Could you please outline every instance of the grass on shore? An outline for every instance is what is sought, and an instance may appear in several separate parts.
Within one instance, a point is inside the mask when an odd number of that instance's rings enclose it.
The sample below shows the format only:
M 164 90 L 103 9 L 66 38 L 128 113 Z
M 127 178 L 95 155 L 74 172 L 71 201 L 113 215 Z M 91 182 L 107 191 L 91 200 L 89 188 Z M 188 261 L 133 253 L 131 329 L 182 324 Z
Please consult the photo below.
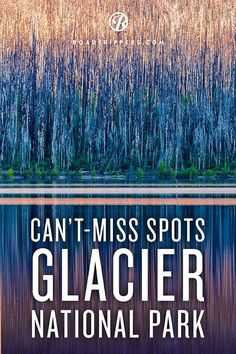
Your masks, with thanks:
M 176 170 L 169 168 L 165 162 L 161 162 L 156 171 L 150 170 L 145 170 L 141 167 L 134 169 L 130 168 L 124 171 L 116 170 L 106 172 L 97 170 L 94 166 L 90 171 L 88 168 L 78 168 L 67 170 L 61 170 L 55 165 L 50 168 L 41 166 L 36 168 L 16 169 L 12 167 L 6 169 L 0 170 L 0 177 L 10 179 L 16 177 L 20 177 L 26 179 L 43 179 L 47 177 L 70 177 L 79 178 L 86 177 L 94 179 L 98 177 L 109 176 L 118 178 L 137 179 L 143 179 L 147 178 L 156 179 L 191 180 L 200 177 L 215 178 L 219 177 L 228 178 L 236 177 L 236 161 L 234 161 L 227 166 L 210 169 L 200 170 L 193 166 L 189 167 L 183 167 L 180 169 Z

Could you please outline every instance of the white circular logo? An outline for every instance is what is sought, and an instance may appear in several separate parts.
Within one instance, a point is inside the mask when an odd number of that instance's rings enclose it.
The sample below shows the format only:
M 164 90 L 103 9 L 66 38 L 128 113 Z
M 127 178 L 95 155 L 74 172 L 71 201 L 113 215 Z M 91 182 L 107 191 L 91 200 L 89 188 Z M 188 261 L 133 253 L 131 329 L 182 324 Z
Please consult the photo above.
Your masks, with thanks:
M 125 14 L 120 12 L 116 12 L 111 15 L 109 19 L 109 25 L 112 30 L 116 32 L 120 32 L 126 29 L 128 25 L 128 18 Z

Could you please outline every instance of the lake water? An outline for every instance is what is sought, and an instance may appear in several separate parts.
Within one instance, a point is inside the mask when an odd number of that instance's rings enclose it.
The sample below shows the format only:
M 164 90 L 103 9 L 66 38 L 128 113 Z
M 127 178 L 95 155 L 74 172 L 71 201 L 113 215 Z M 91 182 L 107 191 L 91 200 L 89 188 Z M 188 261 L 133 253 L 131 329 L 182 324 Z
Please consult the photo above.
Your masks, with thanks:
M 236 353 L 236 299 L 235 295 L 236 283 L 236 266 L 235 262 L 236 240 L 236 204 L 233 194 L 210 195 L 194 194 L 184 195 L 165 195 L 164 191 L 158 195 L 140 195 L 140 191 L 135 195 L 82 195 L 83 198 L 100 198 L 99 205 L 66 205 L 43 205 L 43 199 L 37 204 L 15 205 L 13 201 L 4 206 L 4 199 L 12 199 L 36 198 L 35 194 L 13 194 L 9 190 L 9 194 L 2 194 L 0 211 L 1 311 L 1 333 L 2 353 L 20 354 L 33 353 L 37 345 L 37 351 L 43 354 L 52 353 L 146 353 Z M 84 232 L 81 243 L 76 242 L 74 228 L 69 232 L 66 243 L 33 243 L 30 239 L 30 220 L 36 217 L 42 220 L 49 218 L 85 218 L 87 228 L 91 228 L 92 218 L 125 219 L 135 218 L 139 220 L 138 232 L 140 237 L 137 243 L 124 242 L 100 243 L 96 245 L 100 251 L 108 301 L 102 304 L 95 295 L 91 303 L 81 301 L 64 305 L 60 300 L 61 248 L 68 248 L 70 257 L 69 279 L 70 293 L 83 294 L 91 250 L 93 245 L 90 235 Z M 83 311 L 91 307 L 95 311 L 110 309 L 113 314 L 120 308 L 126 313 L 130 309 L 134 309 L 136 330 L 141 334 L 139 339 L 78 339 L 74 339 L 71 335 L 66 339 L 31 339 L 31 310 L 44 309 L 47 314 L 50 309 L 63 309 L 65 308 Z M 203 323 L 205 338 L 190 339 L 168 338 L 162 340 L 158 329 L 154 339 L 148 339 L 147 332 L 148 323 L 147 314 L 150 309 L 159 309 L 163 314 L 166 309 L 171 309 L 175 314 L 178 309 L 192 309 L 205 310 Z M 167 236 L 164 242 L 147 243 L 144 236 L 147 232 L 145 221 L 149 218 L 177 218 L 205 218 L 205 242 L 199 243 L 193 240 L 186 242 L 186 230 L 182 232 L 183 240 L 175 245 Z M 41 305 L 32 298 L 32 255 L 36 249 L 43 246 L 51 250 L 54 258 L 55 300 Z M 190 303 L 183 302 L 181 296 L 181 265 L 183 248 L 196 248 L 202 251 L 204 259 L 204 302 L 196 301 L 195 288 L 191 288 Z M 127 303 L 120 304 L 112 295 L 112 253 L 121 246 L 131 249 L 134 255 L 135 270 L 128 273 L 126 265 L 120 279 L 124 284 L 124 292 L 127 279 L 134 281 L 134 297 Z M 173 279 L 167 280 L 167 291 L 176 295 L 176 301 L 165 303 L 156 301 L 156 273 L 157 259 L 156 254 L 158 248 L 174 248 L 176 255 L 168 261 L 168 266 L 173 272 Z M 150 271 L 148 288 L 150 296 L 148 302 L 142 302 L 140 298 L 141 248 L 148 248 L 150 254 L 148 267 Z M 199 198 L 226 199 L 225 205 L 193 205 L 187 203 L 181 204 L 182 197 L 192 199 Z M 175 197 L 177 205 L 166 205 L 159 203 L 155 205 L 138 205 L 138 199 L 142 198 L 162 200 Z M 116 198 L 127 199 L 131 197 L 137 199 L 137 204 L 133 202 L 129 205 L 102 205 L 102 200 Z M 58 198 L 81 198 L 81 196 L 63 192 L 56 193 Z M 43 191 L 39 198 L 46 197 Z M 46 198 L 51 198 L 52 194 L 47 194 Z M 46 269 L 45 263 L 40 270 Z M 229 205 L 226 200 L 231 200 Z

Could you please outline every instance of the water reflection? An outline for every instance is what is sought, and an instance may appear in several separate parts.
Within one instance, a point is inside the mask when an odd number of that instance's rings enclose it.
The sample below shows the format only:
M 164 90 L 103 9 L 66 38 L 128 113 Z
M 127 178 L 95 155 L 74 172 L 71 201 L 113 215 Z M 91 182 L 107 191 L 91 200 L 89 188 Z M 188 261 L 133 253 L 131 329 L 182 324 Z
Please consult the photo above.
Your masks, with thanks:
M 39 353 L 124 353 L 200 353 L 234 353 L 236 349 L 236 332 L 235 328 L 236 310 L 236 303 L 234 293 L 236 286 L 235 268 L 236 224 L 236 206 L 230 206 L 0 206 L 1 232 L 1 299 L 2 353 L 34 353 L 36 346 Z M 155 272 L 156 262 L 156 251 L 161 244 L 147 245 L 144 239 L 140 238 L 139 242 L 135 244 L 124 242 L 122 246 L 128 247 L 134 252 L 136 267 L 134 273 L 122 274 L 124 280 L 127 276 L 135 281 L 135 295 L 129 303 L 120 304 L 113 298 L 111 290 L 112 276 L 111 268 L 113 251 L 121 246 L 116 242 L 112 244 L 99 244 L 104 271 L 108 301 L 102 304 L 95 296 L 90 304 L 81 301 L 73 304 L 62 304 L 60 298 L 60 283 L 61 265 L 60 252 L 63 247 L 68 247 L 70 256 L 70 270 L 69 279 L 71 292 L 83 294 L 92 244 L 91 238 L 85 236 L 79 244 L 75 242 L 73 229 L 68 238 L 67 243 L 47 244 L 47 248 L 53 251 L 55 265 L 54 272 L 56 279 L 55 299 L 54 303 L 38 304 L 32 297 L 31 270 L 32 253 L 41 245 L 33 244 L 30 240 L 30 220 L 34 217 L 44 218 L 81 217 L 87 220 L 88 228 L 93 217 L 103 217 L 116 219 L 120 217 L 128 218 L 135 217 L 140 221 L 139 235 L 145 232 L 144 220 L 150 217 L 158 218 L 163 217 L 171 218 L 202 217 L 206 220 L 206 239 L 203 244 L 196 244 L 193 240 L 190 246 L 202 249 L 204 256 L 204 273 L 205 303 L 198 303 L 194 297 L 188 304 L 182 302 L 180 294 L 181 290 L 181 249 L 187 245 L 183 242 L 174 246 L 167 238 L 162 247 L 175 248 L 177 256 L 172 263 L 174 277 L 172 281 L 168 282 L 168 290 L 177 294 L 175 303 L 157 303 L 155 290 L 156 284 Z M 45 310 L 66 308 L 83 310 L 87 308 L 98 309 L 110 309 L 114 313 L 119 307 L 126 311 L 131 308 L 135 310 L 135 324 L 142 336 L 138 340 L 74 339 L 31 339 L 31 309 L 45 308 Z M 166 309 L 205 309 L 206 313 L 204 325 L 206 339 L 147 339 L 146 332 L 148 324 L 146 314 L 148 309 L 158 309 L 162 312 Z M 141 248 L 148 248 L 151 255 L 149 267 L 152 271 L 149 280 L 150 301 L 146 302 L 140 302 L 140 275 L 141 267 L 140 256 Z M 43 264 L 40 271 L 44 271 Z

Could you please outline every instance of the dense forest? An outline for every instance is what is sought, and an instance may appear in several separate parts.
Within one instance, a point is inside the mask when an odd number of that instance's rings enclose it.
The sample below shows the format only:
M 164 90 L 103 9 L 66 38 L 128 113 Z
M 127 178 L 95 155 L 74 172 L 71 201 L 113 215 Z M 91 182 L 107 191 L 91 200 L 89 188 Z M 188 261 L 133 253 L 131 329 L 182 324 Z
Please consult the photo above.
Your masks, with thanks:
M 189 168 L 205 171 L 228 168 L 236 170 L 236 99 L 235 30 L 236 6 L 233 0 L 197 0 L 158 1 L 154 0 L 140 1 L 107 2 L 102 5 L 99 0 L 88 0 L 87 5 L 78 1 L 14 1 L 10 0 L 6 3 L 1 0 L 0 19 L 1 41 L 0 56 L 0 161 L 2 170 L 13 169 L 22 173 L 26 171 L 79 171 L 84 170 L 110 173 L 141 169 L 145 171 L 167 170 L 176 171 Z M 112 32 L 108 25 L 109 15 L 118 8 L 129 15 L 129 28 L 121 33 Z M 127 39 L 157 40 L 157 44 L 127 44 L 114 42 Z M 91 44 L 92 40 L 107 39 L 106 44 Z

